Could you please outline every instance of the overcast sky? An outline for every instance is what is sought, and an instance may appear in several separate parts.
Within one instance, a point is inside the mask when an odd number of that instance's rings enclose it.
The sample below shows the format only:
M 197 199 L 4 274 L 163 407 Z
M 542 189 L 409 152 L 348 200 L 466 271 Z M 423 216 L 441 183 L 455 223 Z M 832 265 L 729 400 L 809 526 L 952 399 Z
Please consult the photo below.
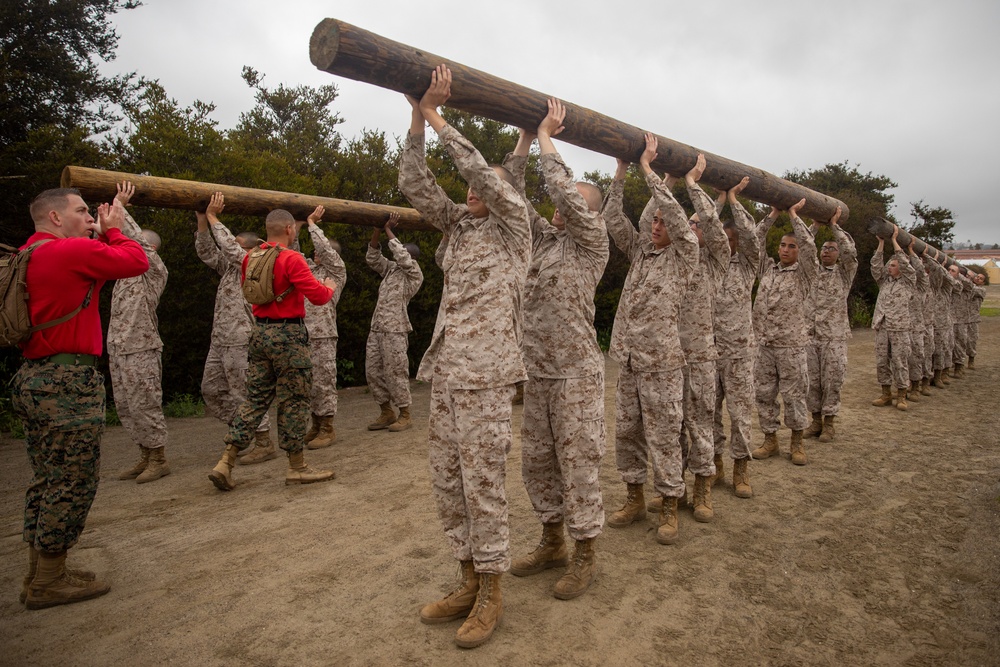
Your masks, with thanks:
M 323 18 L 334 18 L 711 152 L 782 176 L 787 170 L 812 169 L 843 161 L 896 181 L 894 215 L 909 223 L 910 201 L 951 208 L 956 218 L 955 242 L 1000 242 L 995 203 L 1000 111 L 1000 3 L 994 0 L 817 2 L 700 0 L 688 2 L 634 0 L 557 2 L 510 0 L 494 3 L 453 0 L 401 1 L 145 0 L 145 6 L 115 15 L 120 40 L 117 59 L 104 68 L 107 73 L 134 71 L 158 81 L 184 106 L 198 99 L 218 105 L 214 117 L 225 128 L 253 106 L 253 95 L 239 75 L 246 64 L 266 75 L 265 86 L 336 83 L 341 93 L 333 108 L 347 121 L 339 129 L 348 138 L 369 127 L 400 137 L 408 127 L 409 107 L 399 94 L 318 71 L 309 60 L 309 36 Z M 614 159 L 565 144 L 558 144 L 574 171 L 613 171 Z

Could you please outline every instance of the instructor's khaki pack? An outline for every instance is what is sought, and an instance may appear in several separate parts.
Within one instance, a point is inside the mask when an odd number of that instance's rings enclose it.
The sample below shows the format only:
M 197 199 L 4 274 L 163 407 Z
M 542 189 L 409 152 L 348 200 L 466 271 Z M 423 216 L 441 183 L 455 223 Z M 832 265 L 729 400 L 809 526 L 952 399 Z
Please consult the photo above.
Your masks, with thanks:
M 43 239 L 20 251 L 16 248 L 0 243 L 0 347 L 11 347 L 28 340 L 32 333 L 64 323 L 75 316 L 89 304 L 94 288 L 93 283 L 82 304 L 68 314 L 51 321 L 35 326 L 31 324 L 28 301 L 30 295 L 27 290 L 26 277 L 29 260 L 35 249 L 53 239 Z
M 263 305 L 276 301 L 280 303 L 292 290 L 294 286 L 291 286 L 281 294 L 276 296 L 273 289 L 274 275 L 274 267 L 278 256 L 285 248 L 276 244 L 256 247 L 250 252 L 242 286 L 242 291 L 247 302 L 254 305 Z

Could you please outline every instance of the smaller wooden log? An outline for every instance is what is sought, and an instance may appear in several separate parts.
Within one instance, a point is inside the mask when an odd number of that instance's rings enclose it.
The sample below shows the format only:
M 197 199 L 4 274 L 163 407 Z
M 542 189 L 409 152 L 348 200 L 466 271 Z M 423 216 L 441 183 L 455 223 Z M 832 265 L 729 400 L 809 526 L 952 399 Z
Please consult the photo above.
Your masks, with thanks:
M 902 248 L 906 249 L 912 238 L 915 254 L 922 255 L 925 249 L 929 249 L 932 259 L 937 253 L 945 256 L 945 266 L 957 265 L 963 274 L 968 274 L 969 270 L 944 252 L 930 245 L 900 228 L 897 237 L 897 241 Z M 881 217 L 875 217 L 868 224 L 868 231 L 887 241 L 891 241 L 894 230 L 893 223 Z
M 95 201 L 110 201 L 115 197 L 117 184 L 123 181 L 131 181 L 137 189 L 130 203 L 135 205 L 199 211 L 204 211 L 215 191 L 225 195 L 225 213 L 263 217 L 272 210 L 280 208 L 290 211 L 297 219 L 304 220 L 319 205 L 326 207 L 322 221 L 381 228 L 393 211 L 400 215 L 399 228 L 406 230 L 436 230 L 414 209 L 292 193 L 118 172 L 75 166 L 66 166 L 61 174 L 61 186 L 79 189 L 84 199 Z

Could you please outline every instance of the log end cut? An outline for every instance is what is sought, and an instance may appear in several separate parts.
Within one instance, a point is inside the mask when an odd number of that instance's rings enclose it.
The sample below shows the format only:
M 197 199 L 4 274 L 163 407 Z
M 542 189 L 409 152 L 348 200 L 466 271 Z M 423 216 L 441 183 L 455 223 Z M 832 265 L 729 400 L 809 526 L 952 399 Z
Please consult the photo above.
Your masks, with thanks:
M 60 182 L 60 188 L 68 188 L 75 187 L 71 184 L 72 182 L 72 166 L 65 166 L 61 173 Z
M 329 71 L 336 59 L 340 44 L 340 21 L 328 18 L 322 21 L 316 26 L 310 39 L 310 60 L 319 70 Z

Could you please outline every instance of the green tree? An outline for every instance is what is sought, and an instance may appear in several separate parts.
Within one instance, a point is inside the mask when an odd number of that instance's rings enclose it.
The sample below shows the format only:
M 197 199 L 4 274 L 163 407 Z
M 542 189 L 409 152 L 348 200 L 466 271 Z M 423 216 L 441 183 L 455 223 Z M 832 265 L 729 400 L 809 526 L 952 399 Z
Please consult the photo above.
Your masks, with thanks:
M 913 220 L 911 224 L 904 227 L 908 232 L 934 247 L 939 248 L 944 248 L 946 244 L 951 244 L 954 238 L 953 231 L 955 224 L 953 213 L 949 209 L 942 207 L 930 207 L 921 200 L 911 204 L 911 216 Z

